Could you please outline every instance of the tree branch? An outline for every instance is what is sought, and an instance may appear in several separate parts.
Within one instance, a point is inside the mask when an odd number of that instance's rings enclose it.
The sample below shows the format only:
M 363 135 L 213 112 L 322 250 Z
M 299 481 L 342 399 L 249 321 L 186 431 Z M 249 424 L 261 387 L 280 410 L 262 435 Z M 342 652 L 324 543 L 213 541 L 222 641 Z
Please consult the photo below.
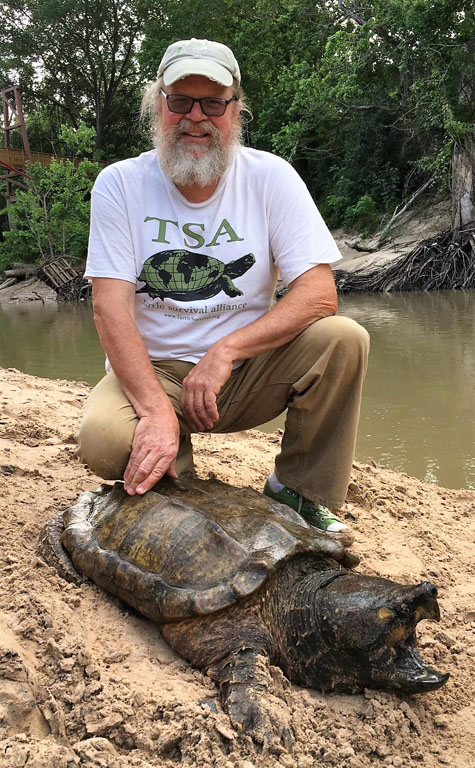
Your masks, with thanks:
M 349 19 L 355 21 L 358 25 L 362 26 L 367 22 L 352 9 L 348 8 L 344 5 L 342 0 L 337 0 L 337 4 L 340 11 L 344 14 L 344 18 L 342 21 Z
M 383 105 L 372 104 L 367 105 L 345 105 L 346 109 L 349 110 L 363 111 L 378 110 L 392 113 L 395 111 L 391 108 Z
M 391 219 L 382 232 L 376 244 L 376 250 L 384 243 L 391 228 L 398 218 L 403 215 L 414 202 L 434 181 L 433 175 L 429 180 L 424 183 L 413 195 L 409 201 L 398 211 L 399 206 L 397 206 Z

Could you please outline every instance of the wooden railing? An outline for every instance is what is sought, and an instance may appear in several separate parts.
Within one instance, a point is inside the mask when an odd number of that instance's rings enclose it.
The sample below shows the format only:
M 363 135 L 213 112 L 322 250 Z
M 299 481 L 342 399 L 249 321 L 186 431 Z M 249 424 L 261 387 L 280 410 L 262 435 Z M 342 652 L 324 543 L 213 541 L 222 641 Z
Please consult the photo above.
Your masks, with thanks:
M 26 156 L 23 150 L 7 148 L 0 148 L 0 162 L 1 162 L 20 171 L 25 171 Z M 31 152 L 32 157 L 31 162 L 40 162 L 41 164 L 49 167 L 53 159 L 68 159 L 62 156 L 57 156 L 45 153 L 35 152 Z

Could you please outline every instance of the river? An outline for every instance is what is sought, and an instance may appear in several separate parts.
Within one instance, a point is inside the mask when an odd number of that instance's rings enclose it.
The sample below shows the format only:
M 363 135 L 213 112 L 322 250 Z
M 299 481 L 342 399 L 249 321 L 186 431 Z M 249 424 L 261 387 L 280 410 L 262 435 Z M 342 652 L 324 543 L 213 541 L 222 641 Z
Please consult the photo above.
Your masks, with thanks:
M 473 291 L 453 292 L 359 295 L 340 297 L 340 311 L 361 323 L 371 334 L 371 354 L 363 398 L 356 458 L 364 462 L 374 461 L 389 468 L 451 488 L 475 488 L 475 295 Z M 13 367 L 36 376 L 86 381 L 94 385 L 103 374 L 103 354 L 95 332 L 90 304 L 19 303 L 0 304 L 0 367 Z M 282 420 L 270 426 L 282 426 Z

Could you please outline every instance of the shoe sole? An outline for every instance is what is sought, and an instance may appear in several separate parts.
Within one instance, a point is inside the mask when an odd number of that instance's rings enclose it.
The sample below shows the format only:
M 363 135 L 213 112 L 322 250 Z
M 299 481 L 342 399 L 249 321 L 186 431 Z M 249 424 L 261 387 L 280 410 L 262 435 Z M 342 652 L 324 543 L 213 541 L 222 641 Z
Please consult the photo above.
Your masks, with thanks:
M 349 547 L 353 544 L 355 540 L 355 536 L 354 532 L 349 529 L 344 531 L 338 532 L 334 532 L 326 531 L 313 525 L 304 519 L 310 527 L 332 538 L 340 543 L 345 547 Z

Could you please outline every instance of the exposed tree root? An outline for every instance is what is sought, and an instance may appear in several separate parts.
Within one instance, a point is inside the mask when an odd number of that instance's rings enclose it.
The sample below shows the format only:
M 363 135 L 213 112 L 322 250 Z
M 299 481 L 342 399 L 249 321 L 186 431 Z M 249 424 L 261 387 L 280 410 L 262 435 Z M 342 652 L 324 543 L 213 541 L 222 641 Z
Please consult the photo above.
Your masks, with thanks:
M 352 272 L 345 272 L 341 270 L 335 270 L 334 275 L 339 293 L 420 291 L 462 289 L 475 289 L 475 221 L 462 228 L 455 238 L 452 229 L 445 230 L 434 237 L 421 242 L 409 253 L 404 255 L 390 264 L 367 271 L 359 270 Z

